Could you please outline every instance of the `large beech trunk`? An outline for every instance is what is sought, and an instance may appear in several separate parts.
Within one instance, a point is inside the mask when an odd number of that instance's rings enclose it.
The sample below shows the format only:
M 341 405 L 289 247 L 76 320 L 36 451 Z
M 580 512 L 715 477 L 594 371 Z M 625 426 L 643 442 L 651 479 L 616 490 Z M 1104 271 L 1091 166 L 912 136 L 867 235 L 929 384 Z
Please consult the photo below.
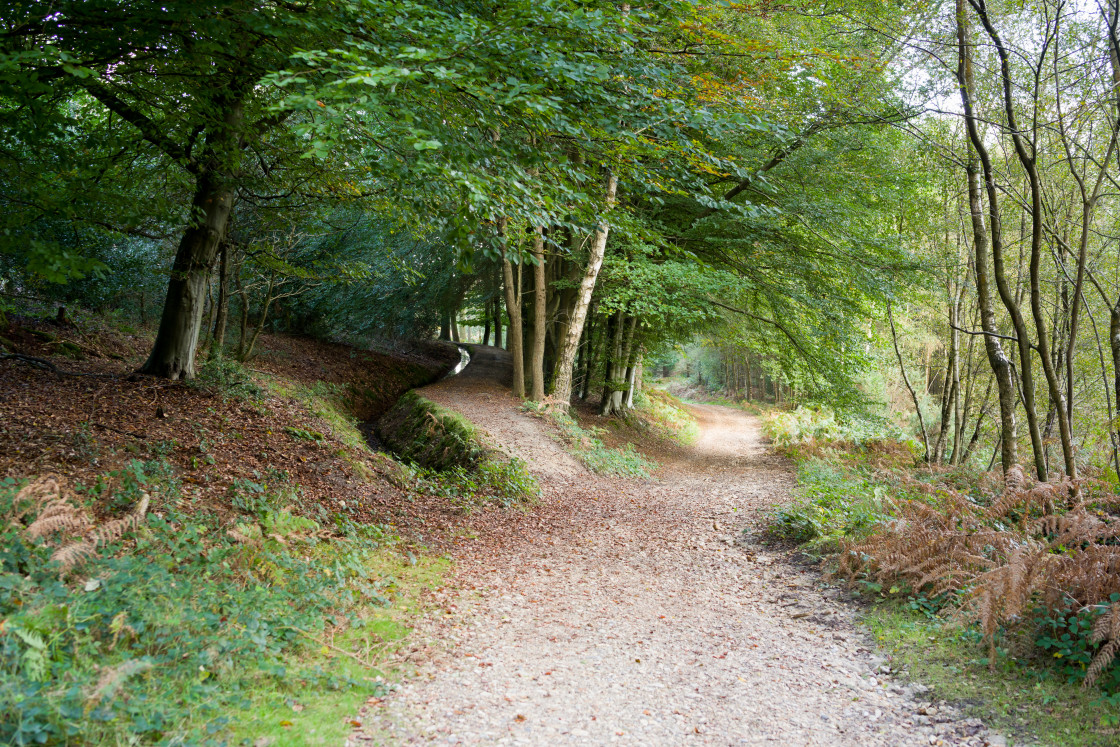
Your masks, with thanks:
M 243 102 L 236 96 L 223 101 L 223 119 L 206 138 L 207 161 L 196 171 L 195 189 L 191 209 L 191 220 L 180 241 L 173 264 L 160 323 L 150 356 L 141 369 L 142 373 L 172 379 L 188 379 L 194 377 L 194 366 L 210 274 L 228 224 L 236 190 L 230 173 L 234 173 L 241 144 L 240 135 L 243 119 Z
M 582 279 L 565 338 L 561 344 L 556 366 L 556 375 L 552 396 L 557 405 L 565 409 L 570 405 L 573 368 L 575 359 L 591 299 L 604 258 L 609 231 L 609 225 L 604 218 L 594 232 L 591 243 L 587 268 Z M 610 210 L 614 203 L 617 191 L 617 176 L 610 174 L 607 180 L 604 208 L 604 213 Z
M 170 379 L 188 379 L 194 376 L 194 366 L 209 278 L 233 203 L 234 189 L 220 180 L 216 174 L 209 172 L 199 178 L 192 205 L 192 213 L 201 218 L 186 229 L 180 242 L 172 268 L 167 295 L 152 352 L 142 368 L 143 373 Z

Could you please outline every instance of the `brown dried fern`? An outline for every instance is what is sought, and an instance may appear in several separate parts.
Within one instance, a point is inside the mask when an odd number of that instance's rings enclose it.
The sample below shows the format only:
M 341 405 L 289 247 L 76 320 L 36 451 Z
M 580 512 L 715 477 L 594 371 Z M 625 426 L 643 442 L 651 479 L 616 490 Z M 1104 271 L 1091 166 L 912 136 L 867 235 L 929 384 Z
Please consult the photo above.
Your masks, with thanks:
M 60 548 L 52 555 L 52 560 L 58 561 L 63 572 L 67 572 L 95 556 L 97 548 L 117 540 L 127 532 L 139 526 L 146 514 L 150 503 L 150 496 L 145 492 L 135 507 L 124 517 L 106 523 L 95 529 L 82 539 Z
M 963 602 L 952 617 L 961 622 L 977 621 L 994 656 L 999 631 L 1023 626 L 1031 616 L 1026 613 L 1040 604 L 1051 610 L 1088 606 L 1120 590 L 1120 521 L 1110 521 L 1101 508 L 1117 505 L 1120 499 L 1111 495 L 1086 504 L 1086 481 L 1066 481 L 1029 486 L 1020 469 L 1007 474 L 1005 490 L 986 507 L 945 486 L 921 491 L 930 498 L 896 502 L 896 518 L 862 541 L 848 544 L 839 560 L 839 573 L 853 580 L 862 576 L 886 585 L 901 582 L 931 596 L 965 591 Z M 1106 642 L 1093 661 L 1093 681 L 1110 665 L 1120 646 L 1120 605 L 1102 621 L 1099 642 Z

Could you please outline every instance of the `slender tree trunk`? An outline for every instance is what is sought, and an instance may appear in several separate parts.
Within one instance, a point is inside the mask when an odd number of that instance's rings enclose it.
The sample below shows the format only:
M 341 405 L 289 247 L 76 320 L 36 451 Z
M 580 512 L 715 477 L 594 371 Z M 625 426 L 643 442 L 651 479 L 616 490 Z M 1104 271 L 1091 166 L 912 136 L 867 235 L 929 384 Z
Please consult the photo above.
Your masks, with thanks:
M 630 385 L 630 378 L 632 374 L 637 347 L 634 342 L 638 320 L 637 315 L 629 317 L 623 344 L 621 358 L 621 367 L 622 376 L 617 381 L 612 394 L 612 411 L 621 412 L 624 408 L 624 396 Z
M 534 260 L 534 331 L 531 361 L 531 389 L 530 400 L 540 402 L 544 400 L 545 390 L 544 356 L 546 343 L 547 297 L 546 269 L 545 265 L 543 227 L 536 227 L 533 238 L 532 253 Z
M 244 360 L 248 336 L 250 306 L 249 302 L 248 293 L 240 277 L 240 272 L 235 274 L 236 285 L 241 304 L 240 313 L 240 330 L 238 344 L 237 356 L 238 360 Z
M 987 229 L 984 224 L 982 197 L 978 178 L 979 154 L 984 146 L 973 109 L 971 96 L 974 89 L 965 0 L 957 0 L 958 68 L 958 80 L 971 145 L 966 168 L 975 260 L 973 269 L 976 282 L 978 303 L 986 353 L 996 382 L 1000 413 L 1000 449 L 1002 468 L 1005 473 L 1017 462 L 1016 400 L 1011 361 L 1004 352 L 998 336 L 998 330 L 991 295 L 988 264 L 989 260 Z M 992 213 L 998 221 L 998 213 Z
M 261 309 L 259 318 L 252 335 L 247 345 L 242 346 L 243 350 L 239 354 L 239 358 L 242 362 L 247 361 L 252 357 L 252 353 L 265 325 L 270 307 L 274 300 L 275 280 L 275 275 L 270 275 L 266 289 L 264 301 Z
M 994 379 L 988 381 L 988 383 L 984 397 L 982 406 L 980 407 L 972 436 L 963 452 L 962 456 L 954 461 L 955 464 L 963 464 L 967 463 L 980 437 L 983 421 L 987 414 L 988 404 Z
M 503 314 L 500 300 L 496 297 L 493 302 L 494 320 L 494 345 L 499 348 L 503 348 Z
M 632 409 L 634 405 L 634 397 L 637 392 L 641 390 L 643 374 L 643 367 L 644 355 L 639 351 L 636 356 L 636 360 L 631 369 L 631 373 L 629 381 L 629 388 L 626 396 L 625 405 L 627 409 Z
M 513 372 L 512 393 L 519 398 L 525 398 L 525 385 L 521 309 L 521 262 L 518 263 L 515 283 L 514 273 L 508 254 L 508 247 L 506 243 L 505 232 L 508 222 L 506 218 L 502 218 L 499 222 L 498 228 L 501 239 L 502 263 L 507 311 L 510 321 L 508 332 L 508 342 L 513 364 Z
M 210 357 L 220 357 L 224 354 L 225 340 L 228 321 L 230 282 L 230 244 L 229 240 L 222 240 L 220 247 L 219 274 L 219 290 L 215 322 L 210 349 Z
M 485 346 L 489 345 L 491 330 L 492 317 L 491 316 L 491 301 L 487 300 L 484 305 L 484 331 L 482 341 L 482 345 Z
M 603 389 L 600 401 L 600 416 L 606 416 L 611 414 L 613 406 L 612 396 L 615 388 L 613 379 L 617 376 L 617 371 L 621 364 L 621 352 L 625 329 L 623 312 L 621 310 L 612 316 L 612 323 L 606 341 L 606 345 L 604 365 L 604 378 Z
M 553 399 L 559 407 L 566 409 L 570 404 L 574 360 L 599 272 L 604 258 L 609 231 L 605 213 L 609 212 L 614 203 L 617 190 L 617 178 L 613 173 L 608 176 L 604 204 L 604 215 L 593 235 L 590 248 L 588 264 L 580 285 L 579 293 L 572 314 L 566 337 L 561 346 L 556 366 L 556 377 L 553 393 Z
M 931 452 L 928 434 L 921 409 L 919 400 L 906 372 L 904 361 L 898 344 L 896 331 L 893 321 L 893 316 L 889 301 L 886 308 L 894 346 L 904 384 L 910 394 L 916 410 L 924 446 L 924 461 L 929 462 L 931 458 Z
M 588 339 L 586 345 L 585 362 L 579 392 L 579 400 L 586 402 L 590 394 L 593 372 L 598 368 L 598 357 L 600 346 L 600 340 L 604 326 L 603 322 L 594 323 L 597 302 L 593 302 L 588 319 Z
M 1078 475 L 1064 399 L 1050 353 L 1045 321 L 1041 306 L 1040 268 L 1043 222 L 1042 189 L 1032 146 L 1029 150 L 1018 126 L 1014 107 L 1009 56 L 982 3 L 970 0 L 999 56 L 1004 110 L 1016 154 L 1028 178 L 1030 187 L 1031 243 L 1029 271 L 1031 312 L 1034 319 L 1038 351 L 1051 400 L 1054 404 L 1062 445 L 1066 474 L 1074 478 Z M 1029 424 L 1034 417 L 1033 377 L 1030 365 L 1030 344 L 1026 326 L 1017 306 L 1009 302 L 1010 294 L 1002 277 L 1002 239 L 1000 235 L 997 202 L 997 189 L 986 152 L 981 152 L 990 204 L 993 258 L 996 264 L 997 285 L 1015 324 L 1019 341 L 1024 401 Z M 1045 461 L 1040 434 L 1036 436 L 1037 426 L 1037 421 L 1032 425 L 1032 441 L 1039 481 L 1047 481 Z M 970 116 L 970 130 L 976 117 Z M 978 152 L 984 146 L 976 145 Z

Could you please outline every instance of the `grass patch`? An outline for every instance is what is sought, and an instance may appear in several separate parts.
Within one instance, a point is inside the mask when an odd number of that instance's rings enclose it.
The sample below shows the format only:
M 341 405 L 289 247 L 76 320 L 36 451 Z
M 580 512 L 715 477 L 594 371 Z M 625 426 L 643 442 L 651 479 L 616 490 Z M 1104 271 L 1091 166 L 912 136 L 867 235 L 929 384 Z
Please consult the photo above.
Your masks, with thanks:
M 136 470 L 109 473 L 95 484 L 118 486 L 111 490 L 59 490 L 42 481 L 33 491 L 8 478 L 0 486 L 0 743 L 18 745 L 121 744 L 219 744 L 254 735 L 282 737 L 290 744 L 338 743 L 352 727 L 346 721 L 364 698 L 383 692 L 383 673 L 377 669 L 406 631 L 421 588 L 438 583 L 447 561 L 402 559 L 385 528 L 347 524 L 333 532 L 278 505 L 290 496 L 273 497 L 267 485 L 231 520 L 179 512 L 175 481 L 168 475 Z M 139 521 L 114 524 L 108 519 L 136 494 L 153 496 L 151 512 Z M 61 550 L 101 531 L 104 541 L 70 559 Z M 48 522 L 51 515 L 67 516 L 67 522 Z
M 997 673 L 990 672 L 977 633 L 950 626 L 894 604 L 881 603 L 863 615 L 863 621 L 881 645 L 893 658 L 892 666 L 909 671 L 911 677 L 932 689 L 925 698 L 943 699 L 958 705 L 971 716 L 981 717 L 993 730 L 1013 736 L 1012 744 L 1037 743 L 1075 747 L 1105 747 L 1120 743 L 1120 731 L 1116 727 L 1116 709 L 1097 693 L 1066 683 L 1048 671 L 1024 667 L 1009 659 L 1002 659 Z
M 621 448 L 611 448 L 605 445 L 600 437 L 605 432 L 599 428 L 584 429 L 571 417 L 565 413 L 553 412 L 549 415 L 560 429 L 561 437 L 569 452 L 578 459 L 590 470 L 597 473 L 633 478 L 648 478 L 659 465 L 636 450 L 632 444 L 628 443 Z M 526 409 L 535 412 L 540 412 L 528 402 Z
M 441 586 L 451 563 L 445 558 L 406 558 L 391 549 L 370 558 L 368 566 L 389 581 L 384 591 L 393 601 L 391 605 L 365 609 L 361 625 L 345 630 L 334 637 L 329 648 L 318 641 L 310 641 L 300 665 L 329 670 L 334 676 L 354 680 L 373 677 L 374 693 L 353 689 L 320 689 L 293 696 L 289 691 L 266 687 L 255 693 L 246 706 L 229 714 L 231 723 L 230 737 L 234 743 L 251 744 L 261 737 L 271 737 L 270 747 L 300 747 L 304 745 L 341 745 L 359 724 L 353 720 L 370 695 L 379 693 L 384 682 L 394 679 L 392 654 L 412 631 L 412 620 L 421 614 L 421 591 Z M 349 651 L 369 664 L 361 663 L 336 649 Z
M 635 408 L 644 418 L 652 430 L 661 437 L 684 446 L 695 444 L 700 436 L 699 426 L 695 418 L 684 408 L 679 400 L 663 390 L 655 389 L 645 389 L 635 394 Z
M 867 476 L 819 458 L 810 458 L 799 462 L 797 486 L 793 502 L 773 510 L 769 517 L 768 530 L 771 535 L 803 546 L 803 550 L 812 555 L 821 556 L 839 551 L 843 540 L 847 538 L 863 538 L 876 524 L 889 517 L 884 502 L 888 488 Z

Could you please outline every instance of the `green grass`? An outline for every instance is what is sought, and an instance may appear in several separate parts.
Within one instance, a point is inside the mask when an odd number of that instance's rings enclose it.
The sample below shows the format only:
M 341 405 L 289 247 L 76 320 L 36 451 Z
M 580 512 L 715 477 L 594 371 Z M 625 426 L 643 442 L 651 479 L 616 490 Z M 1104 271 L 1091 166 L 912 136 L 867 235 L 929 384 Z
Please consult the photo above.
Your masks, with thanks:
M 405 641 L 412 630 L 411 621 L 421 614 L 421 591 L 442 585 L 451 563 L 446 558 L 422 558 L 410 561 L 392 550 L 376 555 L 369 564 L 380 574 L 392 580 L 392 607 L 368 607 L 360 625 L 335 637 L 331 645 L 350 652 L 375 666 L 368 667 L 333 648 L 324 647 L 319 641 L 311 642 L 300 662 L 301 667 L 318 667 L 350 680 L 374 679 L 374 684 L 396 680 L 400 672 L 378 665 Z M 265 681 L 262 688 L 254 693 L 247 707 L 229 712 L 231 743 L 251 744 L 260 737 L 271 737 L 270 747 L 299 747 L 303 745 L 339 745 L 356 729 L 355 719 L 371 693 L 352 689 L 322 689 L 294 695 L 284 688 L 272 687 Z
M 987 668 L 985 647 L 978 642 L 978 635 L 931 620 L 919 613 L 885 602 L 875 606 L 863 615 L 863 620 L 880 645 L 891 654 L 894 668 L 908 670 L 911 677 L 932 689 L 925 699 L 944 699 L 961 707 L 971 716 L 981 717 L 990 728 L 1013 737 L 1012 744 L 1060 745 L 1064 747 L 1105 747 L 1120 743 L 1120 729 L 1115 728 L 1117 709 L 1103 702 L 1100 693 L 1061 681 L 1049 671 L 1024 666 L 1002 656 L 994 673 Z
M 0 743 L 18 745 L 115 744 L 252 744 L 252 735 L 283 736 L 292 744 L 339 743 L 363 699 L 384 692 L 383 672 L 377 669 L 419 613 L 419 591 L 439 584 L 447 569 L 447 560 L 404 558 L 386 528 L 341 522 L 339 534 L 325 534 L 317 522 L 275 507 L 290 500 L 292 486 L 283 486 L 284 495 L 273 497 L 276 487 L 259 482 L 234 496 L 242 514 L 232 523 L 182 512 L 173 475 L 135 466 L 63 495 L 75 507 L 123 513 L 143 491 L 155 496 L 152 510 L 141 524 L 68 572 L 51 557 L 57 548 L 76 539 L 56 532 L 37 539 L 26 529 L 43 507 L 19 491 L 20 485 L 10 478 L 0 483 L 0 733 Z
M 633 478 L 648 478 L 658 467 L 657 463 L 637 451 L 632 444 L 628 443 L 621 448 L 610 448 L 603 443 L 599 436 L 604 432 L 600 429 L 584 429 L 572 418 L 566 414 L 554 412 L 551 416 L 561 432 L 562 439 L 570 453 L 578 459 L 590 470 L 597 473 Z
M 642 390 L 635 397 L 635 408 L 647 421 L 652 428 L 659 436 L 684 446 L 695 444 L 699 440 L 700 430 L 697 421 L 682 405 L 681 401 L 666 392 L 656 389 Z

